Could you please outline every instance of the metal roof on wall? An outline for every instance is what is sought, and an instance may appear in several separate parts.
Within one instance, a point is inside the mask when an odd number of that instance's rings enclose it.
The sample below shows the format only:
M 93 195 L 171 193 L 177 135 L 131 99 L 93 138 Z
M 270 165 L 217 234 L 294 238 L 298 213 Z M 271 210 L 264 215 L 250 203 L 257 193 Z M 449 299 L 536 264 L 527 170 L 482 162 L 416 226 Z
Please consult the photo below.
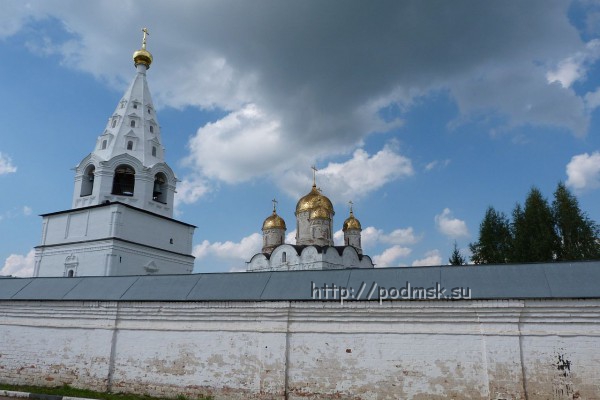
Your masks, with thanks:
M 388 300 L 409 300 L 408 292 L 413 293 L 412 299 L 419 300 L 438 298 L 435 290 L 423 298 L 423 292 L 413 292 L 413 288 L 446 288 L 442 295 L 449 296 L 453 288 L 462 288 L 462 294 L 470 294 L 470 299 L 541 299 L 564 298 L 600 298 L 600 261 L 587 262 L 460 266 L 408 267 L 376 269 L 357 269 L 195 274 L 185 275 L 176 275 L 51 278 L 10 278 L 0 279 L 0 300 L 66 300 L 115 301 L 282 301 L 339 300 L 341 295 L 346 301 L 357 300 L 379 300 L 379 295 Z

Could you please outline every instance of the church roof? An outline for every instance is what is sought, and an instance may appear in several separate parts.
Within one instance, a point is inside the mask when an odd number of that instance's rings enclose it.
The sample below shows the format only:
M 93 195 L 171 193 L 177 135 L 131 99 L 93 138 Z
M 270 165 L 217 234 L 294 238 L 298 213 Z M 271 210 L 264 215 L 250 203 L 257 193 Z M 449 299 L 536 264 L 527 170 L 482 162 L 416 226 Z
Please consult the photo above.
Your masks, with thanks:
M 147 31 L 145 31 L 142 48 L 134 53 L 134 61 L 137 72 L 128 88 L 119 102 L 115 110 L 108 120 L 106 127 L 102 135 L 112 135 L 114 139 L 107 141 L 105 146 L 100 141 L 93 152 L 100 160 L 107 160 L 124 153 L 130 154 L 139 159 L 145 167 L 149 167 L 160 162 L 164 162 L 164 153 L 162 147 L 160 129 L 146 78 L 146 73 L 152 61 L 152 57 L 145 47 L 146 35 Z M 129 140 L 133 140 L 130 147 L 128 144 Z M 153 145 L 156 149 L 152 150 Z
M 365 284 L 364 296 L 358 300 L 365 300 L 370 288 L 376 287 L 370 300 L 378 300 L 379 288 L 395 288 L 399 290 L 405 286 L 428 288 L 437 284 L 449 291 L 454 287 L 470 288 L 472 299 L 479 300 L 538 299 L 569 299 L 600 298 L 600 261 L 587 262 L 492 265 L 409 267 L 370 269 L 319 270 L 238 273 L 212 273 L 183 275 L 53 278 L 16 278 L 0 279 L 0 300 L 9 301 L 27 300 L 42 301 L 268 301 L 315 301 L 311 290 L 313 283 L 317 288 L 326 285 L 358 289 Z M 327 300 L 340 301 L 334 294 Z
M 129 205 L 118 201 L 107 201 L 100 204 L 85 207 L 81 207 L 76 210 L 78 211 L 85 210 L 94 208 L 105 207 L 113 205 L 118 205 L 123 206 L 129 208 L 138 212 L 144 213 L 151 214 L 157 217 L 165 219 L 184 225 L 195 228 L 197 228 L 197 226 L 177 220 L 168 217 L 163 215 L 157 214 L 147 210 Z M 69 210 L 65 210 L 48 213 L 40 214 L 41 217 L 63 214 L 67 214 L 72 212 L 74 210 L 70 209 Z

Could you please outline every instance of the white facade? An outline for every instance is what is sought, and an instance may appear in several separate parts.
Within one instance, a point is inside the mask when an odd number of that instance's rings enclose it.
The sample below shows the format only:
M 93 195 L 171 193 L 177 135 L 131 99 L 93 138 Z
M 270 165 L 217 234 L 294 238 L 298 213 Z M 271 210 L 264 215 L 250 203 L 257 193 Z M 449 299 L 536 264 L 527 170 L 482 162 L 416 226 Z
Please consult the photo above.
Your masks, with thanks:
M 143 393 L 166 397 L 209 395 L 220 400 L 346 399 L 363 400 L 430 399 L 489 400 L 591 400 L 600 398 L 600 299 L 413 301 L 388 303 L 366 302 L 243 302 L 228 301 L 220 302 L 0 301 L 0 346 L 2 383 L 48 386 L 70 385 L 103 391 Z
M 319 270 L 353 268 L 373 268 L 374 264 L 369 256 L 362 254 L 361 241 L 361 230 L 360 222 L 355 218 L 351 208 L 349 218 L 344 221 L 343 229 L 344 233 L 344 246 L 334 246 L 333 237 L 333 217 L 335 213 L 331 201 L 313 184 L 311 191 L 299 200 L 296 207 L 296 245 L 284 244 L 286 226 L 284 220 L 276 213 L 275 206 L 271 215 L 263 222 L 263 245 L 262 252 L 254 255 L 247 264 L 247 272 L 268 271 Z
M 249 261 L 247 270 L 252 272 L 265 271 L 319 270 L 332 269 L 357 268 L 373 268 L 373 264 L 371 258 L 366 255 L 360 255 L 354 247 L 350 246 L 295 246 L 288 244 L 277 246 L 270 255 L 262 253 L 258 253 Z
M 195 259 L 191 255 L 194 226 L 160 216 L 120 203 L 107 204 L 43 215 L 42 242 L 36 249 L 34 276 L 90 276 L 165 274 L 191 273 Z
M 191 273 L 193 267 L 192 238 L 195 227 L 172 219 L 177 177 L 165 161 L 160 129 L 146 79 L 146 73 L 152 61 L 152 55 L 145 50 L 145 38 L 142 48 L 134 54 L 136 75 L 108 121 L 91 152 L 76 166 L 72 209 L 43 215 L 42 244 L 36 247 L 34 276 L 56 276 L 174 274 Z

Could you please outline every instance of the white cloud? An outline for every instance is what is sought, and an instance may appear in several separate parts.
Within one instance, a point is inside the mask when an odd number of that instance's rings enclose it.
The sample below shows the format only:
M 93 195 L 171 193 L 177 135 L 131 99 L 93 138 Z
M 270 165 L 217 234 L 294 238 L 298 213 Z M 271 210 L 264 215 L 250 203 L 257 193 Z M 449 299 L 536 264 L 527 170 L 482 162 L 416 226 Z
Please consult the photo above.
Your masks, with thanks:
M 23 206 L 23 214 L 24 216 L 28 216 L 32 214 L 32 210 L 31 207 L 27 206 Z
M 231 241 L 210 243 L 208 240 L 204 240 L 201 244 L 194 246 L 192 253 L 197 259 L 202 259 L 206 257 L 211 256 L 221 259 L 247 260 L 262 249 L 262 235 L 258 233 L 254 233 L 241 239 L 241 241 L 236 243 Z
M 230 113 L 223 118 L 213 123 L 209 123 L 199 129 L 196 135 L 189 142 L 190 154 L 187 159 L 187 163 L 197 168 L 203 175 L 230 183 L 238 183 L 269 172 L 275 167 L 285 166 L 294 155 L 287 152 L 281 137 L 280 123 L 253 104 L 248 104 L 244 108 Z
M 436 168 L 441 169 L 446 167 L 450 164 L 451 160 L 450 159 L 446 159 L 442 161 L 438 160 L 435 160 L 425 165 L 425 171 L 429 172 Z
M 465 237 L 470 235 L 469 234 L 465 221 L 461 220 L 457 218 L 452 218 L 452 213 L 449 208 L 445 208 L 441 214 L 436 215 L 434 219 L 438 230 L 443 234 L 451 238 Z
M 439 250 L 436 249 L 426 252 L 424 258 L 413 261 L 412 266 L 435 266 L 442 265 L 442 259 Z
M 35 253 L 33 249 L 26 255 L 12 254 L 6 259 L 3 267 L 0 271 L 0 275 L 10 275 L 18 277 L 29 277 L 33 275 L 34 269 L 34 263 Z
M 592 64 L 600 57 L 600 40 L 595 39 L 585 44 L 584 49 L 560 61 L 555 69 L 547 72 L 546 77 L 549 83 L 558 82 L 565 88 L 571 87 L 574 82 L 585 78 L 589 67 Z
M 294 229 L 286 234 L 285 243 L 290 244 L 295 244 L 296 240 L 295 235 L 296 237 L 296 230 Z
M 6 174 L 13 173 L 17 171 L 17 169 L 13 164 L 12 166 L 12 161 L 9 157 L 5 155 L 0 152 L 0 175 Z
M 209 185 L 206 180 L 196 176 L 192 176 L 184 179 L 177 184 L 177 191 L 175 195 L 175 206 L 176 208 L 181 204 L 192 204 L 194 203 L 203 196 L 210 191 Z
M 400 178 L 411 176 L 414 172 L 411 160 L 395 152 L 390 145 L 386 145 L 383 149 L 371 156 L 363 149 L 356 149 L 351 159 L 342 163 L 330 163 L 318 172 L 319 182 L 322 186 L 327 188 L 327 195 L 340 201 L 361 197 L 382 187 L 387 183 Z
M 371 191 L 392 180 L 412 174 L 410 160 L 388 149 L 371 156 L 360 148 L 366 136 L 399 127 L 403 113 L 422 96 L 441 91 L 448 94 L 458 105 L 460 121 L 467 122 L 482 115 L 500 116 L 505 128 L 528 125 L 566 128 L 581 136 L 587 132 L 590 116 L 584 99 L 569 88 L 573 81 L 585 79 L 588 65 L 598 57 L 598 40 L 584 43 L 570 20 L 565 3 L 518 2 L 508 7 L 502 2 L 445 4 L 435 8 L 424 2 L 413 4 L 392 1 L 365 14 L 362 7 L 340 7 L 338 2 L 311 1 L 274 6 L 271 2 L 198 2 L 179 7 L 155 1 L 150 8 L 134 1 L 123 8 L 118 0 L 89 3 L 71 2 L 58 3 L 32 0 L 5 7 L 0 18 L 0 36 L 8 36 L 43 18 L 59 21 L 60 36 L 44 38 L 44 46 L 60 56 L 65 66 L 88 72 L 120 89 L 131 79 L 130 53 L 139 45 L 139 31 L 133 29 L 142 14 L 151 31 L 149 47 L 157 64 L 150 72 L 155 103 L 179 108 L 193 106 L 222 111 L 226 116 L 201 128 L 190 142 L 189 164 L 202 176 L 235 184 L 261 175 L 280 175 L 315 161 L 356 151 L 351 160 L 326 167 L 324 171 L 365 166 L 360 175 L 368 184 L 354 192 L 358 179 L 346 175 L 330 189 L 343 200 Z M 390 122 L 381 118 L 380 110 L 397 106 L 401 114 Z M 200 189 L 179 198 L 192 202 L 206 192 Z M 401 172 L 387 170 L 383 160 L 396 162 Z M 330 19 L 326 15 L 337 15 L 333 36 Z M 398 45 L 397 38 L 421 37 Z M 364 29 L 356 30 L 357 20 Z M 548 84 L 549 79 L 562 84 Z M 430 21 L 419 25 L 413 21 Z
M 361 238 L 363 249 L 366 249 L 374 247 L 379 244 L 387 244 L 403 246 L 415 244 L 422 238 L 417 236 L 416 236 L 412 227 L 396 229 L 387 235 L 383 230 L 370 226 L 363 229 L 361 233 Z
M 586 153 L 578 155 L 572 157 L 571 161 L 566 165 L 566 173 L 568 177 L 566 184 L 576 190 L 581 191 L 591 189 L 595 189 L 600 187 L 600 152 L 597 151 L 591 154 Z
M 404 247 L 397 245 L 395 245 L 385 250 L 384 250 L 382 254 L 373 257 L 373 262 L 377 268 L 382 268 L 399 266 L 397 260 L 401 258 L 407 257 L 411 252 L 411 248 Z

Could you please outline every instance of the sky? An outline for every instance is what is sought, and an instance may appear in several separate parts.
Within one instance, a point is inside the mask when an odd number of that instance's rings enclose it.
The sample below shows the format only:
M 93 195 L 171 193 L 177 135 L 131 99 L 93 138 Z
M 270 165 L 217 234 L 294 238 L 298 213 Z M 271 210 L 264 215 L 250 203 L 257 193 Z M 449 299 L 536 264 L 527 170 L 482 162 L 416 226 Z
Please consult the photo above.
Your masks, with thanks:
M 517 202 L 522 203 L 533 185 L 550 200 L 559 181 L 565 183 L 591 218 L 600 222 L 600 1 L 566 1 L 320 1 L 230 0 L 208 1 L 0 1 L 0 188 L 0 275 L 28 276 L 33 272 L 34 247 L 41 242 L 41 214 L 70 209 L 74 185 L 74 167 L 90 152 L 135 73 L 130 55 L 141 46 L 141 27 L 149 29 L 148 48 L 155 58 L 147 77 L 158 115 L 167 162 L 178 175 L 175 218 L 197 226 L 193 244 L 196 272 L 244 271 L 251 256 L 260 251 L 262 221 L 271 214 L 273 197 L 278 200 L 278 214 L 286 220 L 288 243 L 293 243 L 296 201 L 312 188 L 312 165 L 317 166 L 317 184 L 334 203 L 335 244 L 342 244 L 342 225 L 349 212 L 349 200 L 362 225 L 363 249 L 378 267 L 446 265 L 455 243 L 468 258 L 468 244 L 477 240 L 480 221 L 489 205 L 509 215 Z

